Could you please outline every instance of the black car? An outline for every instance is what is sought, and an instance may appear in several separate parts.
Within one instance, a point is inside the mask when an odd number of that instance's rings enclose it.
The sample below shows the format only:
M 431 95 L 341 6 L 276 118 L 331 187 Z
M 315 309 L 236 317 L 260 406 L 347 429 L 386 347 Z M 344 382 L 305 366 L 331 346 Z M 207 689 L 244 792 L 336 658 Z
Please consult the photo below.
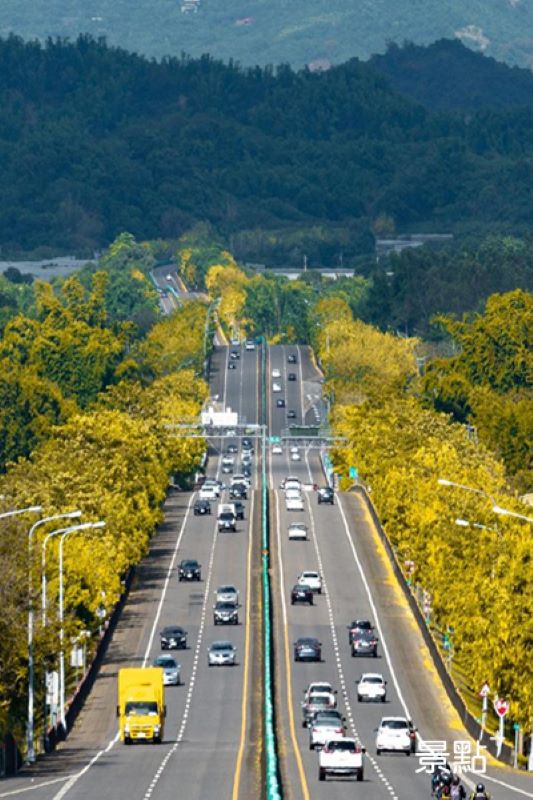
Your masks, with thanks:
M 377 650 L 378 640 L 373 631 L 364 630 L 358 632 L 352 637 L 351 646 L 351 656 L 372 656 L 376 658 L 378 654 Z
M 234 360 L 240 359 L 240 355 L 239 351 L 235 350 L 232 350 L 230 353 L 230 358 Z
M 236 444 L 229 444 L 226 449 L 226 455 L 230 455 L 235 454 L 238 452 L 238 448 Z
M 291 592 L 291 605 L 298 603 L 307 603 L 310 605 L 314 605 L 314 598 L 312 589 L 308 586 L 304 584 L 296 584 L 293 588 Z
M 332 488 L 328 486 L 318 489 L 318 504 L 326 503 L 333 505 L 334 503 L 334 492 Z
M 297 379 L 296 373 L 290 372 L 287 377 L 288 381 L 291 382 L 295 382 Z
M 236 369 L 236 365 L 234 361 L 229 361 L 228 365 L 228 369 L 230 370 L 234 370 Z
M 181 561 L 178 568 L 179 581 L 201 581 L 201 565 L 195 560 L 187 559 Z
M 244 504 L 239 500 L 234 500 L 233 504 L 235 508 L 235 513 L 237 520 L 244 520 L 244 515 L 245 511 Z
M 253 453 L 254 449 L 252 440 L 250 438 L 244 437 L 242 440 L 241 445 L 243 454 L 244 453 Z
M 211 507 L 209 501 L 205 500 L 197 500 L 194 505 L 194 515 L 211 515 Z
M 285 405 L 285 400 L 282 398 L 278 398 L 276 402 L 276 406 L 279 408 L 284 408 L 286 404 Z
M 296 354 L 292 353 L 288 355 L 287 359 L 288 363 L 292 364 L 296 364 L 297 362 L 297 358 Z
M 252 474 L 252 470 L 250 465 L 246 464 L 242 466 L 242 473 L 245 477 L 250 478 Z
M 160 631 L 160 645 L 162 650 L 177 649 L 185 649 L 187 646 L 187 632 L 182 627 L 176 626 L 167 626 Z
M 316 638 L 302 637 L 297 640 L 294 644 L 294 661 L 321 661 L 321 643 Z
M 354 637 L 363 631 L 373 632 L 374 627 L 370 621 L 365 619 L 356 619 L 351 622 L 348 626 L 349 638 L 349 643 L 351 644 Z
M 234 500 L 235 499 L 247 499 L 247 487 L 243 484 L 235 484 L 230 487 L 229 493 L 230 499 Z
M 287 413 L 287 418 L 290 419 L 296 419 L 297 416 L 296 411 L 292 410 L 289 410 Z
M 219 601 L 214 606 L 214 625 L 223 624 L 231 624 L 238 625 L 239 621 L 238 616 L 238 607 L 235 603 Z

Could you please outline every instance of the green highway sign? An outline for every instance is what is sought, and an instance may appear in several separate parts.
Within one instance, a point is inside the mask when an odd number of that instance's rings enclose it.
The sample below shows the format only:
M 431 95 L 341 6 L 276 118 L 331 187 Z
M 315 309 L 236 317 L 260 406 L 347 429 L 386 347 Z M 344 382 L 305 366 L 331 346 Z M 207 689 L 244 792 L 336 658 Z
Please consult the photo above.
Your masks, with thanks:
M 277 436 L 273 436 L 269 437 L 269 443 L 272 444 L 277 444 L 281 443 L 281 437 Z

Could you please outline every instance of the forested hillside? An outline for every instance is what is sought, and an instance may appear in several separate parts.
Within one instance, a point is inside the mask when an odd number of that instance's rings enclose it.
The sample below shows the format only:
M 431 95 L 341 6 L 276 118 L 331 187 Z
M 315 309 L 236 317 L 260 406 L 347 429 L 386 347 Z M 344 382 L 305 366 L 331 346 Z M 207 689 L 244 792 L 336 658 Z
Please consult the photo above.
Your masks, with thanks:
M 492 58 L 474 52 L 459 41 L 443 39 L 425 47 L 408 43 L 400 47 L 390 43 L 385 54 L 372 56 L 368 63 L 388 80 L 394 89 L 431 109 L 472 111 L 481 109 L 502 110 L 533 106 L 533 74 L 531 70 L 511 67 Z
M 177 237 L 199 219 L 208 222 L 234 243 L 233 251 L 239 258 L 260 259 L 264 231 L 277 237 L 277 261 L 301 263 L 302 241 L 325 243 L 323 263 L 337 263 L 341 249 L 347 265 L 358 254 L 372 251 L 374 231 L 385 218 L 388 230 L 519 231 L 528 229 L 533 207 L 531 165 L 533 146 L 533 110 L 505 113 L 480 112 L 467 118 L 435 115 L 398 95 L 367 66 L 353 60 L 326 73 L 293 72 L 290 68 L 245 70 L 204 57 L 196 62 L 186 58 L 155 63 L 88 39 L 72 44 L 51 42 L 45 47 L 12 39 L 0 43 L 0 240 L 5 253 L 29 250 L 45 243 L 56 248 L 88 252 L 108 243 L 124 228 L 141 238 Z

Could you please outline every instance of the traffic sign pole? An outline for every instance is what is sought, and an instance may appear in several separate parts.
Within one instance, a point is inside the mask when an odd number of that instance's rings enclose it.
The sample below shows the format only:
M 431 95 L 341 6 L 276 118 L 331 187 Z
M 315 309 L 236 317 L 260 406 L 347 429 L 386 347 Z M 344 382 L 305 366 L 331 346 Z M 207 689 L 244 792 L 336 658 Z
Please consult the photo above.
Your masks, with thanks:
M 505 716 L 507 715 L 509 708 L 509 702 L 502 698 L 496 698 L 494 705 L 495 710 L 499 717 L 499 729 L 497 739 L 497 757 L 500 756 L 504 740 L 504 730 Z

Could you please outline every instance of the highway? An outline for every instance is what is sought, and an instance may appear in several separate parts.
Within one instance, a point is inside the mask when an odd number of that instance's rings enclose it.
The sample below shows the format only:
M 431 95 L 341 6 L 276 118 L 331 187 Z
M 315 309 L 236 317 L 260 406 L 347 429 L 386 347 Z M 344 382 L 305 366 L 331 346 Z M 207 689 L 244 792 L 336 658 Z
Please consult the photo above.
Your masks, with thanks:
M 269 455 L 271 499 L 271 561 L 275 594 L 280 756 L 285 796 L 294 800 L 347 798 L 353 796 L 396 799 L 428 797 L 429 776 L 421 772 L 418 758 L 401 754 L 376 755 L 375 730 L 382 716 L 408 716 L 418 728 L 420 750 L 429 742 L 446 741 L 449 762 L 455 761 L 453 741 L 469 741 L 435 676 L 421 636 L 373 532 L 373 524 L 363 501 L 356 493 L 338 493 L 334 506 L 318 504 L 314 491 L 305 492 L 305 512 L 287 512 L 279 483 L 286 475 L 295 475 L 307 484 L 326 484 L 316 450 L 300 449 L 301 461 L 293 462 L 285 446 L 283 455 Z M 325 784 L 318 781 L 318 755 L 309 749 L 309 734 L 302 726 L 301 702 L 306 685 L 313 680 L 329 680 L 338 690 L 338 703 L 346 718 L 348 733 L 361 741 L 366 748 L 365 782 L 354 786 L 353 780 L 329 778 Z M 296 423 L 315 424 L 316 396 L 320 394 L 321 378 L 312 361 L 308 347 L 269 347 L 268 369 L 270 405 L 270 433 L 276 437 L 287 427 L 287 409 L 297 411 Z M 489 768 L 487 777 L 481 778 L 494 798 L 533 796 L 530 776 L 503 768 Z M 379 640 L 378 658 L 350 657 L 347 626 L 355 618 L 369 619 L 376 627 Z M 290 605 L 290 591 L 302 569 L 318 569 L 324 581 L 323 595 L 315 597 L 315 606 Z M 380 672 L 387 682 L 387 703 L 358 703 L 355 682 L 363 672 Z M 316 636 L 323 645 L 322 663 L 294 663 L 292 643 L 300 636 Z M 287 531 L 290 521 L 304 521 L 309 529 L 308 541 L 289 541 Z M 287 382 L 287 373 L 297 368 L 287 363 L 288 353 L 298 353 L 298 382 Z M 469 774 L 465 788 L 470 791 L 479 779 Z M 282 383 L 283 393 L 272 393 L 272 382 Z M 277 408 L 278 397 L 286 397 L 286 409 Z M 281 379 L 271 377 L 273 369 L 281 372 Z
M 165 508 L 166 520 L 152 542 L 149 555 L 140 566 L 137 578 L 90 697 L 67 740 L 58 751 L 0 785 L 0 797 L 29 792 L 37 800 L 94 800 L 101 797 L 116 800 L 145 800 L 181 796 L 190 800 L 221 797 L 236 799 L 258 796 L 260 790 L 260 711 L 255 707 L 260 699 L 260 631 L 256 623 L 260 556 L 259 492 L 249 492 L 244 521 L 238 523 L 237 532 L 217 534 L 215 502 L 212 516 L 193 516 L 192 507 L 197 493 L 170 492 Z M 189 649 L 172 651 L 182 667 L 183 685 L 165 687 L 167 714 L 163 744 L 126 746 L 117 741 L 116 678 L 119 667 L 149 665 L 160 652 L 158 631 L 167 624 L 181 624 L 188 632 Z M 228 348 L 219 348 L 212 357 L 211 392 L 251 422 L 257 421 L 259 378 L 257 352 L 243 352 L 235 370 L 228 370 Z M 218 585 L 232 583 L 240 590 L 240 625 L 214 627 L 212 612 L 215 591 Z M 234 667 L 207 667 L 207 649 L 212 640 L 229 639 L 237 646 L 238 664 Z M 201 583 L 178 582 L 176 566 L 182 558 L 196 558 L 202 565 Z M 219 450 L 211 449 L 208 474 L 220 477 Z
M 23 794 L 38 800 L 174 800 L 177 796 L 193 800 L 254 800 L 262 795 L 261 763 L 262 743 L 260 596 L 260 495 L 256 462 L 253 487 L 246 503 L 246 518 L 235 533 L 217 534 L 215 517 L 196 517 L 191 513 L 196 493 L 171 491 L 164 506 L 165 517 L 141 566 L 94 687 L 69 737 L 57 752 L 0 784 L 0 798 Z M 270 489 L 270 554 L 275 630 L 277 727 L 283 795 L 286 800 L 334 800 L 355 796 L 378 800 L 425 800 L 429 795 L 429 776 L 421 773 L 418 758 L 392 754 L 375 755 L 375 729 L 382 715 L 408 715 L 417 727 L 420 744 L 445 740 L 450 751 L 454 741 L 468 740 L 434 672 L 421 636 L 393 576 L 362 498 L 354 493 L 338 493 L 333 506 L 318 504 L 314 491 L 305 492 L 305 512 L 287 512 L 279 483 L 287 475 L 297 475 L 305 484 L 325 484 L 317 450 L 300 449 L 301 460 L 292 462 L 286 446 L 282 455 L 269 454 L 267 463 Z M 184 686 L 166 688 L 167 718 L 163 745 L 124 746 L 116 739 L 116 678 L 119 667 L 149 665 L 159 652 L 158 630 L 169 623 L 181 624 L 189 633 L 189 649 L 174 652 L 182 666 Z M 346 717 L 348 731 L 366 746 L 364 783 L 331 779 L 324 783 L 318 781 L 318 755 L 310 750 L 308 734 L 301 724 L 301 699 L 309 681 L 327 679 L 338 689 L 338 705 Z M 267 353 L 267 418 L 270 436 L 280 436 L 288 426 L 287 411 L 297 412 L 293 423 L 315 425 L 324 416 L 321 379 L 307 347 L 274 346 Z M 210 391 L 249 423 L 259 422 L 260 352 L 241 349 L 235 369 L 228 369 L 229 348 L 216 347 L 211 362 Z M 491 765 L 484 781 L 495 800 L 533 797 L 530 775 Z M 242 606 L 238 627 L 214 627 L 212 617 L 213 592 L 221 583 L 233 583 L 239 588 Z M 379 658 L 351 658 L 346 627 L 353 618 L 368 618 L 376 624 L 379 640 Z M 290 606 L 290 591 L 301 571 L 308 568 L 321 571 L 325 589 L 312 606 Z M 388 683 L 387 704 L 358 704 L 354 682 L 364 671 L 381 672 Z M 210 641 L 228 637 L 238 647 L 237 667 L 208 668 L 206 652 Z M 292 645 L 299 636 L 317 636 L 323 644 L 323 661 L 316 664 L 294 663 Z M 201 584 L 178 583 L 176 563 L 190 556 L 203 564 Z M 288 542 L 287 527 L 292 520 L 304 521 L 310 530 L 307 542 Z M 220 476 L 220 453 L 230 441 L 211 443 L 208 474 Z M 272 393 L 273 369 L 279 370 L 282 393 Z M 287 364 L 289 352 L 297 355 L 297 365 Z M 287 401 L 284 409 L 275 404 L 280 396 Z M 296 373 L 296 381 L 288 381 L 288 372 Z

